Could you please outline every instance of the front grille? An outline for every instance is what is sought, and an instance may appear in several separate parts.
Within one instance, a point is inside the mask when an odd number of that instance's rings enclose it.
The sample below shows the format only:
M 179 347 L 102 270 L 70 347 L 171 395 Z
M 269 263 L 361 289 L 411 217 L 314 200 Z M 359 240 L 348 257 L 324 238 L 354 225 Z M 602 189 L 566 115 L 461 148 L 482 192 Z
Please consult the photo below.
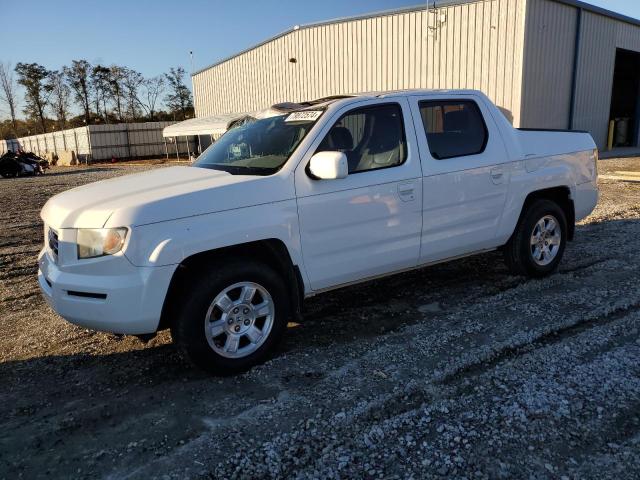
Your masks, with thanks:
M 59 246 L 58 235 L 56 231 L 50 228 L 49 227 L 48 234 L 48 243 L 49 247 L 57 260 L 58 257 L 58 250 Z

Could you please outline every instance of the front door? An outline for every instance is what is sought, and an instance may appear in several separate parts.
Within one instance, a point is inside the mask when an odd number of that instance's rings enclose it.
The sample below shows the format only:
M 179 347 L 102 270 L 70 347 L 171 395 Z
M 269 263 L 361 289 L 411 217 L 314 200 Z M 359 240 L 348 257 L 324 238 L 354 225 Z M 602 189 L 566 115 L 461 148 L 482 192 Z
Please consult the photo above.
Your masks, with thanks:
M 404 97 L 383 102 L 366 101 L 356 107 L 345 107 L 335 115 L 336 120 L 328 125 L 296 170 L 296 187 L 303 257 L 312 289 L 316 291 L 398 270 L 416 266 L 418 262 L 422 221 L 421 207 L 422 195 L 421 167 L 408 103 Z M 331 180 L 315 180 L 308 175 L 307 168 L 311 155 L 324 150 L 345 152 L 349 165 L 349 174 L 345 179 Z
M 422 160 L 423 176 L 423 225 L 420 264 L 428 263 L 496 247 L 498 228 L 505 205 L 510 173 L 506 151 L 495 122 L 482 98 L 473 95 L 444 97 L 436 95 L 422 96 L 410 96 L 410 100 Z

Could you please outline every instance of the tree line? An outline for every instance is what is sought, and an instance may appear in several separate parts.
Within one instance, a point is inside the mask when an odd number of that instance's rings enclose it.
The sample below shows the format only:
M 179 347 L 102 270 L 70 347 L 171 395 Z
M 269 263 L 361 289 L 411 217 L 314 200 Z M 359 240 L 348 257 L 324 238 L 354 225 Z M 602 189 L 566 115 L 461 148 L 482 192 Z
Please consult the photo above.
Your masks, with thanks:
M 50 70 L 36 63 L 19 63 L 14 66 L 0 61 L 0 100 L 8 109 L 10 120 L 0 121 L 0 138 L 8 139 L 91 124 L 170 120 L 182 120 L 193 115 L 193 105 L 191 93 L 185 84 L 185 71 L 182 67 L 170 68 L 168 72 L 148 79 L 138 72 L 125 66 L 92 64 L 85 60 L 73 60 L 71 64 L 58 70 Z M 23 106 L 24 119 L 18 119 L 18 85 L 23 87 Z

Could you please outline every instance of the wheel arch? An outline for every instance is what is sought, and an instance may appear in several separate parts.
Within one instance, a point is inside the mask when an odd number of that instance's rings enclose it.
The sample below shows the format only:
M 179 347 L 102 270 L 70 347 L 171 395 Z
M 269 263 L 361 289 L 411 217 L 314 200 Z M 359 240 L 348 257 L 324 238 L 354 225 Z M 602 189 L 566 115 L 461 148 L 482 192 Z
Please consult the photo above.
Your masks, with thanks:
M 529 193 L 525 199 L 517 222 L 514 231 L 516 230 L 527 210 L 536 200 L 543 199 L 551 200 L 558 204 L 565 214 L 567 220 L 568 240 L 573 240 L 575 233 L 575 207 L 570 188 L 566 186 L 558 186 L 534 191 Z
M 183 294 L 192 277 L 207 268 L 215 268 L 216 262 L 224 262 L 226 258 L 241 258 L 250 261 L 262 262 L 274 268 L 281 276 L 290 294 L 291 310 L 296 317 L 300 317 L 305 289 L 301 271 L 298 266 L 294 264 L 287 248 L 282 239 L 270 238 L 231 246 L 222 247 L 196 253 L 184 259 L 177 267 L 172 277 L 164 302 L 158 330 L 169 328 L 176 317 L 179 305 L 176 300 Z

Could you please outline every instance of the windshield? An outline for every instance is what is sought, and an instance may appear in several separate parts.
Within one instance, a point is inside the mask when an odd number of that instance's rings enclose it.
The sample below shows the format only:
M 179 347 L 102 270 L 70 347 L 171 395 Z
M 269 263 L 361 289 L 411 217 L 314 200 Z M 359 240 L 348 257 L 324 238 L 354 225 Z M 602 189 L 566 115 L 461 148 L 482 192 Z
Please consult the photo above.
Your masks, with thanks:
M 286 122 L 288 115 L 282 115 L 253 121 L 227 131 L 222 137 L 203 152 L 193 166 L 225 171 L 232 174 L 245 175 L 269 175 L 275 173 L 283 166 L 314 124 L 314 121 L 298 122 Z

